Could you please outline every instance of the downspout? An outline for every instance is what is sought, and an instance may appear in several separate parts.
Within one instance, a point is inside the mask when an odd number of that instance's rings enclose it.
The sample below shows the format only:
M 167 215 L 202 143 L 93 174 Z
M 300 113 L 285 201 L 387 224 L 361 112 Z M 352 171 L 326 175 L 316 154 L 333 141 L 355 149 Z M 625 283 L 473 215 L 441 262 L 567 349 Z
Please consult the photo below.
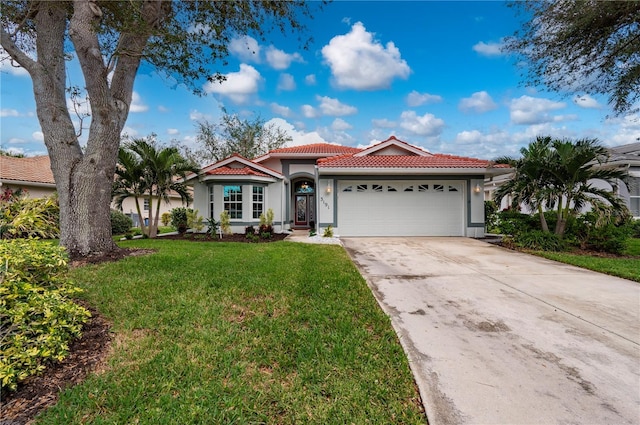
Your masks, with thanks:
M 320 224 L 319 216 L 320 212 L 319 203 L 319 191 L 320 185 L 319 174 L 319 170 L 317 165 L 318 164 L 314 165 L 316 185 L 315 194 L 315 218 L 314 222 L 315 226 L 315 229 L 313 229 L 316 234 L 319 232 L 319 222 Z

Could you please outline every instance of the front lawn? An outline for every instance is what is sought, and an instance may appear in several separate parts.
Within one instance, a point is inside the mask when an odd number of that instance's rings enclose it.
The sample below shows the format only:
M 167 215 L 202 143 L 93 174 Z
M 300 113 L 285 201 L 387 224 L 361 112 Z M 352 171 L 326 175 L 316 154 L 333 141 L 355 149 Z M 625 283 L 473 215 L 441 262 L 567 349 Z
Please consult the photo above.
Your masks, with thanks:
M 158 249 L 157 254 L 128 258 L 116 263 L 82 267 L 72 271 L 73 278 L 86 290 L 84 297 L 113 323 L 113 351 L 103 372 L 91 376 L 82 384 L 63 393 L 58 403 L 40 416 L 38 423 L 232 424 L 264 423 L 291 424 L 309 423 L 318 424 L 422 424 L 426 423 L 416 387 L 405 356 L 390 323 L 341 247 L 280 242 L 265 244 L 201 243 L 166 240 L 123 241 L 122 246 Z
M 537 252 L 537 254 L 546 258 L 588 269 L 640 282 L 640 239 L 634 238 L 629 240 L 629 244 L 624 253 L 626 257 L 605 257 L 559 252 Z

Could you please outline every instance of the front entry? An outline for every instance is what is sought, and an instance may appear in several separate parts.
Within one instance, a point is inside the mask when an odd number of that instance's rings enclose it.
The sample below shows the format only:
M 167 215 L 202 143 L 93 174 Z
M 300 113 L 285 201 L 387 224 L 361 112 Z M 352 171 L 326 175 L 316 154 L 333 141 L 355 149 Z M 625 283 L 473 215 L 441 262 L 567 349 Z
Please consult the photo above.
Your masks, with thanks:
M 306 180 L 300 180 L 294 184 L 294 227 L 308 228 L 315 220 L 315 191 L 313 182 Z

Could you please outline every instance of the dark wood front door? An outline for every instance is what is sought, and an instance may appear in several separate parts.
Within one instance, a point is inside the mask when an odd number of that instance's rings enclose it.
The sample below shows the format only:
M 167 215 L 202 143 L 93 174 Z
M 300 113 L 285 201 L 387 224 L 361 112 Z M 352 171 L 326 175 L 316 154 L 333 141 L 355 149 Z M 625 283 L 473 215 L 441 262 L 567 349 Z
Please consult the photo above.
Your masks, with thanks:
M 312 215 L 313 207 L 312 200 L 313 202 L 313 195 L 303 194 L 299 194 L 295 196 L 295 218 L 294 222 L 295 226 L 302 226 L 307 227 L 313 219 Z

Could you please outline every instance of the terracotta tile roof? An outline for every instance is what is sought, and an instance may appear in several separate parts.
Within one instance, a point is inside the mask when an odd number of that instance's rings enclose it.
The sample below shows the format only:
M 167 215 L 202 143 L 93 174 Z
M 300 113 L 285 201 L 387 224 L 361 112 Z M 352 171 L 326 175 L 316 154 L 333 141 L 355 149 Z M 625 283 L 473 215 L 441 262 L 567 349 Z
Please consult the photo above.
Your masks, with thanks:
M 440 154 L 434 154 L 430 156 L 388 155 L 372 155 L 360 157 L 355 157 L 352 155 L 344 155 L 328 158 L 323 158 L 318 160 L 318 166 L 322 168 L 348 168 L 352 167 L 357 168 L 485 168 L 491 163 L 487 160 Z
M 361 149 L 353 147 L 324 143 L 317 143 L 313 144 L 303 145 L 298 146 L 275 149 L 268 152 L 268 154 L 326 154 L 330 153 L 334 154 L 353 153 L 361 151 Z
M 51 169 L 49 156 L 40 156 L 20 158 L 5 156 L 0 156 L 0 179 L 7 180 L 55 184 L 55 181 Z
M 248 167 L 238 168 L 234 168 L 223 166 L 206 172 L 207 175 L 247 175 L 265 177 L 271 177 L 271 176 Z

